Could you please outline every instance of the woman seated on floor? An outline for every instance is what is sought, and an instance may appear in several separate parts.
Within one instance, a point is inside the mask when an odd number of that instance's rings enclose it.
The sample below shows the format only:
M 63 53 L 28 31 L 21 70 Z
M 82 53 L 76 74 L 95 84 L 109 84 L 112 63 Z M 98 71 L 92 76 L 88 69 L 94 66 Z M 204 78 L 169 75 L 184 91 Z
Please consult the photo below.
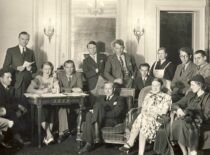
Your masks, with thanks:
M 189 83 L 192 91 L 179 101 L 173 104 L 172 105 L 172 111 L 175 111 L 176 115 L 176 119 L 173 121 L 172 126 L 172 130 L 171 136 L 172 140 L 173 140 L 177 141 L 183 153 L 183 155 L 197 155 L 199 142 L 199 131 L 201 126 L 210 126 L 210 94 L 206 93 L 205 90 L 205 81 L 202 75 L 196 75 L 194 76 L 193 76 Z M 157 135 L 156 143 L 159 143 L 164 144 L 167 139 L 163 136 L 166 135 L 162 133 L 162 136 Z M 157 151 L 160 149 L 156 148 L 155 151 L 160 153 L 164 153 L 164 151 Z M 163 147 L 162 145 L 159 146 Z
M 154 140 L 156 136 L 156 132 L 162 124 L 158 121 L 158 118 L 162 115 L 167 114 L 172 102 L 171 97 L 169 95 L 162 92 L 163 81 L 159 78 L 155 78 L 152 82 L 151 88 L 152 87 L 151 91 L 147 94 L 143 102 L 141 112 L 135 120 L 131 130 L 129 139 L 128 140 L 124 145 L 123 147 L 120 147 L 120 150 L 126 152 L 133 146 L 136 138 L 139 134 L 139 155 L 143 155 L 144 153 L 146 140 L 152 141 Z
M 40 94 L 51 93 L 55 93 L 59 92 L 59 86 L 58 82 L 53 76 L 53 64 L 50 62 L 44 62 L 42 66 L 42 73 L 41 75 L 37 75 L 34 80 L 32 80 L 27 90 L 27 92 L 31 93 Z M 49 105 L 45 107 L 44 106 L 42 113 L 42 119 L 41 124 L 46 133 L 46 135 L 44 138 L 43 142 L 47 145 L 52 142 L 54 141 L 54 139 L 52 133 L 53 122 L 55 113 L 55 110 Z

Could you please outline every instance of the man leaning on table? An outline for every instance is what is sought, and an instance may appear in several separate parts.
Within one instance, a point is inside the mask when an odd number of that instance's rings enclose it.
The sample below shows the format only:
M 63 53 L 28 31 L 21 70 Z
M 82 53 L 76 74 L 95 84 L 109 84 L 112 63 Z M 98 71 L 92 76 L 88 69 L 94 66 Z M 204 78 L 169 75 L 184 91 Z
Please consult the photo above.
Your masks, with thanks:
M 75 66 L 74 61 L 70 60 L 68 60 L 64 62 L 64 71 L 59 72 L 57 75 L 61 92 L 61 93 L 82 92 L 83 86 L 81 74 L 76 72 L 75 70 Z M 66 136 L 64 135 L 67 133 L 69 133 L 68 118 L 68 114 L 69 116 L 70 109 L 63 107 L 61 107 L 58 112 L 59 122 L 59 137 L 57 142 L 60 143 L 64 140 Z
M 20 118 L 27 112 L 26 108 L 17 102 L 17 101 L 14 97 L 14 91 L 13 87 L 10 86 L 12 79 L 12 77 L 11 70 L 7 68 L 2 68 L 4 69 L 0 69 L 0 106 L 2 111 L 2 108 L 4 112 L 3 113 L 1 117 L 8 119 L 14 122 L 14 126 L 11 129 L 13 136 L 14 141 L 21 145 L 21 146 L 26 144 L 23 140 L 21 134 L 22 131 L 25 126 L 21 120 L 20 122 Z

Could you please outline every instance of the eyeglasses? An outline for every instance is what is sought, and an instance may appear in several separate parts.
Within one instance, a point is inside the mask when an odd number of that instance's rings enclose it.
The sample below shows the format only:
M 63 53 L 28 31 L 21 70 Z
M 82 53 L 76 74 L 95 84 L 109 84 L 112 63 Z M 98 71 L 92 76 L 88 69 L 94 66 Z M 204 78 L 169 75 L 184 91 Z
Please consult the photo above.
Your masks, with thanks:
M 186 55 L 181 55 L 178 57 L 182 58 L 186 58 L 190 56 Z

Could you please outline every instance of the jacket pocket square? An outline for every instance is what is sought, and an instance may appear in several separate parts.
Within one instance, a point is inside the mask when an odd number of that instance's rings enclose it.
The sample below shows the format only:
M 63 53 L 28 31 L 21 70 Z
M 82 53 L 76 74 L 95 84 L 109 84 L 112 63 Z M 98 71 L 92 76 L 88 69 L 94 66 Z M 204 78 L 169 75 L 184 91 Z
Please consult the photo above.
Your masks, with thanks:
M 117 102 L 114 102 L 113 104 L 114 106 L 117 105 Z

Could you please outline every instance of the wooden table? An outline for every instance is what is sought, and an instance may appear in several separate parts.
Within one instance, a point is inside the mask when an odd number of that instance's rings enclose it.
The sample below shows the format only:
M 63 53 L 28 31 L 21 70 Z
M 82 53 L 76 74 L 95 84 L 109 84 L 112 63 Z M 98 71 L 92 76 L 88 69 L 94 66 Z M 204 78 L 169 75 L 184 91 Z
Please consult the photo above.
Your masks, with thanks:
M 28 102 L 31 106 L 31 113 L 32 129 L 31 133 L 32 135 L 32 139 L 34 136 L 34 107 L 38 108 L 37 109 L 37 113 L 38 121 L 37 119 L 38 127 L 38 147 L 41 148 L 41 121 L 42 107 L 46 105 L 59 106 L 70 105 L 75 104 L 79 104 L 79 109 L 77 129 L 77 141 L 81 140 L 81 129 L 80 129 L 82 121 L 82 112 L 84 105 L 84 98 L 89 95 L 82 93 L 78 93 L 54 94 L 40 94 L 42 95 L 35 94 L 25 93 L 26 99 L 27 97 Z M 33 141 L 33 139 L 31 140 Z

